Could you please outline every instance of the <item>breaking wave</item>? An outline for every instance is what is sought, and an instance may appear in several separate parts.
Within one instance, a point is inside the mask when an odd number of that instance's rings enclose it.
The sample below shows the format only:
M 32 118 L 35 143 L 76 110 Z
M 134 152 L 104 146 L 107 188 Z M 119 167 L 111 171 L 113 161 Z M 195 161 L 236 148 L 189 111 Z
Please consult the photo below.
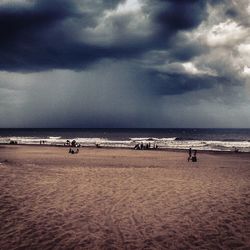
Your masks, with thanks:
M 141 137 L 129 138 L 126 140 L 110 140 L 112 139 L 98 137 L 94 138 L 83 138 L 68 138 L 69 142 L 72 142 L 74 140 L 83 147 L 86 146 L 91 147 L 98 146 L 102 147 L 125 148 L 134 148 L 138 144 L 146 144 L 150 147 L 155 147 L 156 144 L 158 148 L 167 149 L 184 149 L 193 148 L 198 150 L 219 151 L 234 151 L 236 150 L 242 152 L 250 152 L 250 141 L 243 141 L 227 140 L 223 141 L 215 140 L 197 140 L 189 139 L 184 140 L 177 137 L 166 138 L 146 137 Z M 59 136 L 51 136 L 49 137 L 0 137 L 0 144 L 10 144 L 14 143 L 16 144 L 37 145 L 41 144 L 62 146 L 65 145 L 69 145 L 66 139 Z

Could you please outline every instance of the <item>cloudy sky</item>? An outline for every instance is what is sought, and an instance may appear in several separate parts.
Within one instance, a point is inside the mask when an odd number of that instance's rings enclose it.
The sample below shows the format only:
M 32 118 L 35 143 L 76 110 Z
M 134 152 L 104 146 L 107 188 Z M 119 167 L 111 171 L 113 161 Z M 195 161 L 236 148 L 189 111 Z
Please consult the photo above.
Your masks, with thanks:
M 250 0 L 0 0 L 0 127 L 147 127 L 250 127 Z

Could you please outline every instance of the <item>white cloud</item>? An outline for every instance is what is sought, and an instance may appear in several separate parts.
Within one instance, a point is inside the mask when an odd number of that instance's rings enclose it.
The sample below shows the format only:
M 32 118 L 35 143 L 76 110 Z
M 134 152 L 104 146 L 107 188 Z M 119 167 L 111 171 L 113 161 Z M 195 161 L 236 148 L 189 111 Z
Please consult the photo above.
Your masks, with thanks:
M 245 67 L 250 67 L 250 43 L 246 44 L 240 44 L 238 47 L 239 56 L 241 61 L 241 64 Z
M 209 31 L 208 29 L 205 35 L 205 41 L 206 39 L 208 45 L 212 47 L 223 46 L 231 46 L 245 38 L 249 35 L 249 30 L 246 28 L 241 26 L 237 23 L 231 20 L 227 20 L 226 22 L 223 22 L 213 26 Z
M 142 3 L 138 0 L 127 0 L 127 1 L 118 5 L 116 9 L 107 11 L 106 14 L 107 18 L 108 16 L 119 15 L 133 13 L 139 12 L 140 11 L 142 7 Z
M 82 38 L 85 42 L 93 44 L 105 45 L 109 46 L 117 43 L 121 45 L 125 43 L 128 44 L 133 44 L 152 35 L 154 31 L 151 26 L 151 22 L 148 14 L 144 12 L 143 7 L 142 1 L 136 0 L 127 0 L 126 2 L 118 5 L 117 8 L 105 11 L 102 16 L 99 17 L 97 25 L 94 27 L 89 27 L 86 29 L 82 29 Z
M 12 1 L 8 0 L 1 0 L 0 2 L 0 6 L 3 5 L 29 5 L 34 4 L 34 1 L 32 0 L 10 0 Z
M 250 16 L 250 3 L 248 7 L 247 6 L 247 11 Z
M 243 74 L 248 75 L 250 76 L 250 67 L 246 66 L 244 66 L 243 73 Z
M 182 63 L 182 65 L 184 68 L 186 73 L 194 75 L 205 75 L 216 76 L 217 74 L 217 73 L 208 68 L 204 69 L 198 68 L 197 67 L 193 62 L 185 62 L 187 63 Z
M 202 64 L 200 68 L 195 62 L 183 62 L 185 63 L 179 62 L 169 62 L 165 60 L 165 62 L 164 63 L 158 59 L 153 57 L 145 58 L 142 62 L 144 67 L 146 68 L 153 69 L 159 72 L 160 73 L 176 73 L 201 76 L 202 75 L 213 76 L 217 76 L 217 72 L 203 65 Z M 153 56 L 155 56 L 155 53 L 153 53 Z M 167 57 L 167 55 L 164 56 Z
M 207 49 L 203 53 L 192 58 L 190 62 L 185 62 L 183 66 L 191 74 L 206 73 L 227 79 L 229 85 L 237 85 L 237 84 L 248 87 L 249 79 L 250 55 L 250 26 L 246 24 L 250 21 L 246 19 L 248 8 L 250 8 L 249 1 L 241 0 L 243 1 L 236 1 L 228 0 L 226 8 L 225 5 L 219 5 L 215 8 L 208 5 L 208 17 L 202 22 L 198 28 L 190 32 L 184 32 L 184 36 L 191 42 L 195 42 L 201 45 L 202 47 Z M 232 10 L 237 14 L 230 18 L 227 14 L 227 10 Z
M 243 54 L 247 54 L 247 56 L 250 56 L 250 43 L 248 44 L 240 44 L 238 47 L 239 52 Z

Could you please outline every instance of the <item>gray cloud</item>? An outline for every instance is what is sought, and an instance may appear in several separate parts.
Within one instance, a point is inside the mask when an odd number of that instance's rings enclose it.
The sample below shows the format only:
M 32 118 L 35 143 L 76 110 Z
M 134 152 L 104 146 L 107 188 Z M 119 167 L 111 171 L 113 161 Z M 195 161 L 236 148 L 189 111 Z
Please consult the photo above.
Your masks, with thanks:
M 36 0 L 28 4 L 6 4 L 0 5 L 0 33 L 1 37 L 0 46 L 0 69 L 11 71 L 31 71 L 55 69 L 80 69 L 102 58 L 116 58 L 133 57 L 151 49 L 166 46 L 168 41 L 180 30 L 189 30 L 199 25 L 206 10 L 204 1 L 136 1 L 129 3 L 125 1 L 90 1 L 86 0 L 78 1 L 71 1 L 67 0 L 59 1 Z M 133 3 L 140 6 L 133 12 Z M 192 9 L 192 15 L 189 13 Z
M 204 1 L 194 0 L 144 0 L 123 0 L 111 1 L 83 0 L 79 1 L 15 0 L 12 4 L 0 3 L 0 101 L 1 127 L 8 126 L 67 127 L 158 127 L 181 126 L 193 127 L 216 126 L 247 126 L 250 102 L 247 96 L 250 90 L 250 36 L 248 17 L 250 12 L 249 2 L 244 0 L 239 3 L 235 1 L 211 0 Z

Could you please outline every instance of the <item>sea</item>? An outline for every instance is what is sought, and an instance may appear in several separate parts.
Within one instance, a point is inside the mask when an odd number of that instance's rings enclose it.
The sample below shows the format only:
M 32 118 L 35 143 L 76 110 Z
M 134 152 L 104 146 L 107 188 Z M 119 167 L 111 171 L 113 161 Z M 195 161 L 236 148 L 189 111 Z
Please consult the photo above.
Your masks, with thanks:
M 0 144 L 27 144 L 32 145 L 39 144 L 63 146 L 72 141 L 75 140 L 78 145 L 82 147 L 86 146 L 91 147 L 93 146 L 119 148 L 134 148 L 138 144 L 146 145 L 150 148 L 169 149 L 185 149 L 192 148 L 197 150 L 214 151 L 225 151 L 250 152 L 250 129 L 210 129 L 184 128 L 150 129 L 109 129 L 111 128 L 103 129 L 61 129 L 63 128 L 43 129 L 32 128 L 28 129 L 0 129 Z

